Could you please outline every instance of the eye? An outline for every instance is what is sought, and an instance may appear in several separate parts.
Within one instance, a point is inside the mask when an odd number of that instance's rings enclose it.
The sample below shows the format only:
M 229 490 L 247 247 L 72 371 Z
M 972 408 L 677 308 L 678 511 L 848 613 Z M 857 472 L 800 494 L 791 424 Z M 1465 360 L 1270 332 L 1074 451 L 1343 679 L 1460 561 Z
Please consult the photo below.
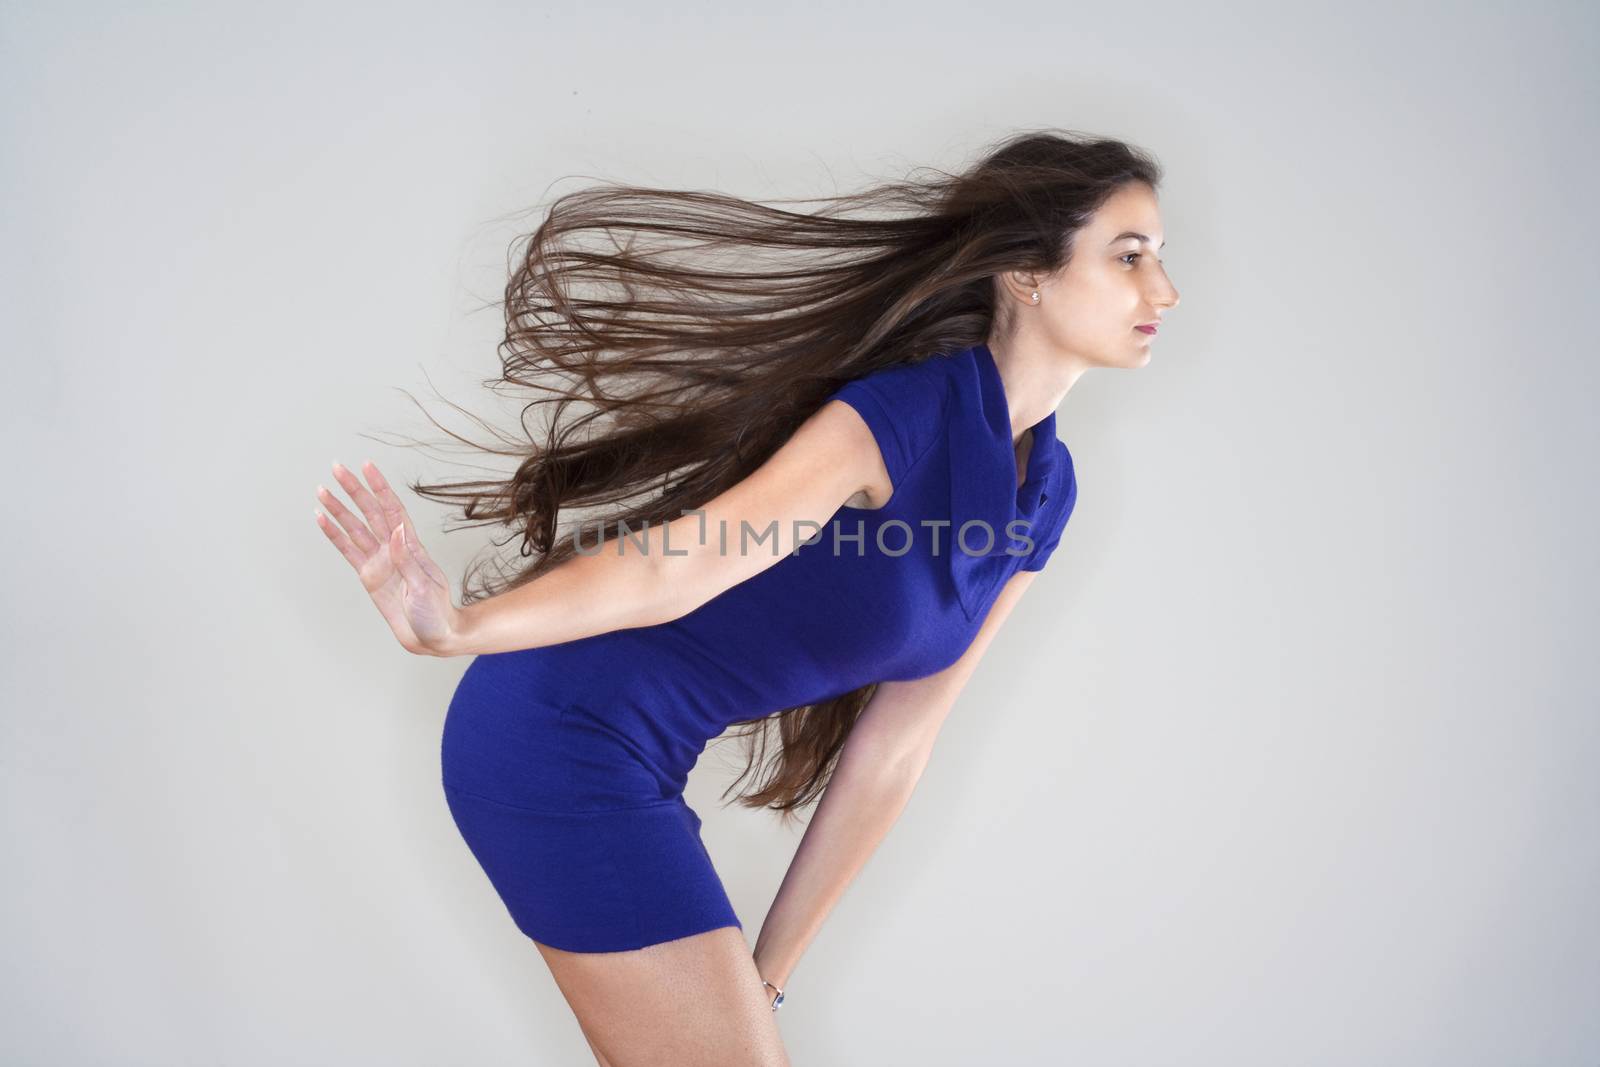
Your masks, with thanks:
M 1129 258 L 1138 259 L 1141 254 L 1136 252 L 1125 254 L 1119 257 L 1119 260 L 1124 261 L 1128 260 Z M 1129 266 L 1134 265 L 1130 263 Z

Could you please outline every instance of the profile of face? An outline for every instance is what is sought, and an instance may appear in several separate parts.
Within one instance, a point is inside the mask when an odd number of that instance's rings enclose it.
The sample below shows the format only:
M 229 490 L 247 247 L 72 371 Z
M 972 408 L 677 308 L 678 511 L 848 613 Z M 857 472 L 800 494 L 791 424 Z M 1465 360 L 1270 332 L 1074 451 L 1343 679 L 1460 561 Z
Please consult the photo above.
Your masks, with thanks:
M 1139 368 L 1149 361 L 1156 336 L 1148 324 L 1159 324 L 1164 313 L 1178 304 L 1179 296 L 1157 254 L 1165 241 L 1156 193 L 1144 182 L 1132 182 L 1112 195 L 1077 234 L 1068 263 L 1054 274 L 1036 277 L 1037 284 L 1024 289 L 1021 316 L 1026 330 L 1041 332 L 1050 348 L 1082 366 Z M 1037 304 L 1027 298 L 1034 288 L 1041 294 Z

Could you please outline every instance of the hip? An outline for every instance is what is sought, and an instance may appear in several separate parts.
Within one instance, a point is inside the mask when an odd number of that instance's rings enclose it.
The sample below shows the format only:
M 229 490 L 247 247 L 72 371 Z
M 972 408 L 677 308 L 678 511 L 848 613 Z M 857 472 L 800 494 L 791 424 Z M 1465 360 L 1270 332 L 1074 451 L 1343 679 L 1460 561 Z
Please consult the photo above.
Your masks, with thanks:
M 657 754 L 580 703 L 548 693 L 516 666 L 493 658 L 475 658 L 456 687 L 445 716 L 440 749 L 442 781 L 448 786 L 508 805 L 556 813 L 606 811 L 657 804 L 682 796 L 682 777 Z

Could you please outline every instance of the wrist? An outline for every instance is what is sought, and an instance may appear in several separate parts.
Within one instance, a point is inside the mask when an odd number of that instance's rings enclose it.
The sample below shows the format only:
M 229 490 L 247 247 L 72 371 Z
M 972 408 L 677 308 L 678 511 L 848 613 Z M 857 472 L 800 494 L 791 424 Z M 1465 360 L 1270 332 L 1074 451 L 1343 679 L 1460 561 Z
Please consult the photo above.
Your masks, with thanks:
M 780 990 L 786 988 L 789 978 L 788 969 L 773 961 L 764 961 L 758 952 L 754 957 L 754 961 L 758 975 L 758 980 L 769 982 Z M 768 995 L 769 1002 L 775 994 L 776 990 L 763 986 Z
M 773 956 L 765 958 L 759 952 L 752 955 L 760 979 L 767 980 L 780 987 L 786 987 L 790 974 L 791 967 Z
M 783 1004 L 785 1000 L 785 991 L 779 984 L 767 979 L 763 979 L 762 987 L 767 997 L 769 1005 L 773 1011 L 777 1011 Z
M 473 637 L 479 614 L 475 611 L 476 603 L 455 610 L 452 618 L 452 622 L 445 635 L 434 642 L 430 648 L 431 655 L 441 658 L 447 658 L 471 654 Z

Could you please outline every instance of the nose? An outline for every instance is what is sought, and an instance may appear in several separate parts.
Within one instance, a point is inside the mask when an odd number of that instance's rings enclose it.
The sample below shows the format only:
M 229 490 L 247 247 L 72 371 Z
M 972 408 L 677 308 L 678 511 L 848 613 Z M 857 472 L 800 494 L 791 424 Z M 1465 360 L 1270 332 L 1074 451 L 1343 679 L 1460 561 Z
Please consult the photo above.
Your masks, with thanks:
M 1157 298 L 1152 301 L 1156 306 L 1169 309 L 1178 305 L 1180 301 L 1180 295 L 1163 268 L 1159 273 L 1160 281 L 1165 284 L 1159 287 Z

